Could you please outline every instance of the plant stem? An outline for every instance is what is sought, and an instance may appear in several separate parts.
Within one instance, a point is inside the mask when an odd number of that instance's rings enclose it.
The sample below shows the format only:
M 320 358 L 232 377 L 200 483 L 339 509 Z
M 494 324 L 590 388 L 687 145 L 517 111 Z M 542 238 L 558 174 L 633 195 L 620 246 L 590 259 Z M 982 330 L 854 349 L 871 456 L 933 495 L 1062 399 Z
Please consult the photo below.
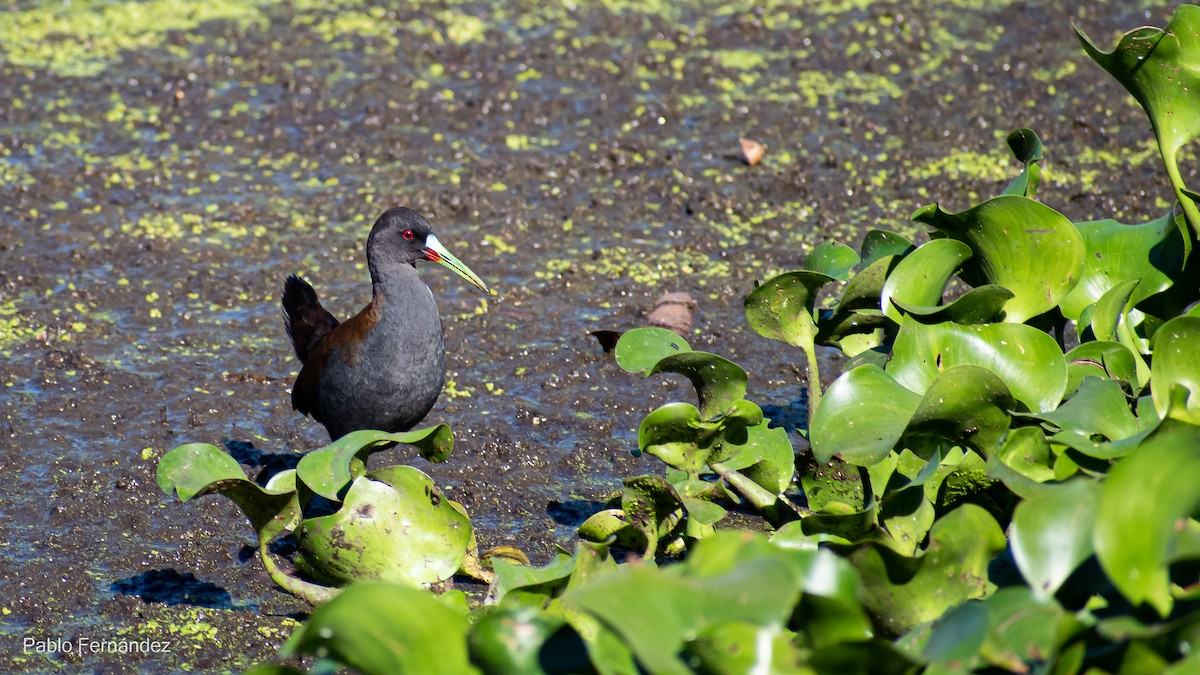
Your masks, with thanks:
M 259 551 L 261 560 L 268 574 L 273 581 L 287 592 L 308 602 L 313 605 L 321 604 L 331 599 L 339 593 L 341 589 L 324 586 L 305 581 L 289 575 L 279 569 L 267 551 L 268 542 L 260 541 Z
M 781 503 L 798 514 L 802 514 L 802 510 L 781 494 L 777 495 L 767 490 L 736 470 L 732 469 L 721 463 L 709 463 L 709 467 L 760 511 L 770 508 L 777 503 Z
M 811 431 L 813 415 L 820 402 L 822 394 L 821 389 L 819 364 L 817 358 L 815 344 L 810 340 L 806 345 L 802 346 L 808 361 L 808 390 L 809 394 L 807 407 L 808 417 L 808 427 Z

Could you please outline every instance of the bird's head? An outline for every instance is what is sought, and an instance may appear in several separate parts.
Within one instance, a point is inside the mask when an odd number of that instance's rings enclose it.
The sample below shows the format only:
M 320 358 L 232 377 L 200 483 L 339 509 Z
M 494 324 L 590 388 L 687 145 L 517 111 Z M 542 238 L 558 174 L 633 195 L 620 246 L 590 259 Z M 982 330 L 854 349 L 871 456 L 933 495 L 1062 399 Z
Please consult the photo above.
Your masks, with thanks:
M 424 260 L 438 263 L 448 268 L 484 292 L 491 293 L 484 282 L 473 271 L 447 250 L 433 233 L 429 221 L 408 207 L 391 208 L 383 213 L 374 225 L 367 241 L 367 259 L 379 262 L 392 261 L 414 265 L 417 261 Z

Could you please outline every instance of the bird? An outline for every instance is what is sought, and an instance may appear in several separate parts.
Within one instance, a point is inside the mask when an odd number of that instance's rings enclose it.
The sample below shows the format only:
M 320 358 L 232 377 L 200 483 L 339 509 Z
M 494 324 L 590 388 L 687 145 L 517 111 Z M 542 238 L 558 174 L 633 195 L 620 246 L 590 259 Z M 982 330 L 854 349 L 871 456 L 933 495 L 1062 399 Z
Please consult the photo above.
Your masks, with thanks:
M 288 276 L 283 286 L 281 305 L 285 329 L 301 366 L 291 392 L 292 408 L 322 424 L 334 441 L 351 432 L 366 429 L 394 432 L 410 430 L 430 412 L 442 390 L 446 371 L 443 327 L 432 292 L 417 273 L 417 261 L 431 261 L 445 266 L 485 293 L 492 294 L 484 282 L 439 242 L 426 218 L 407 207 L 387 209 L 375 222 L 366 241 L 365 251 L 372 285 L 372 300 L 354 316 L 341 323 L 320 304 L 315 288 L 295 274 Z

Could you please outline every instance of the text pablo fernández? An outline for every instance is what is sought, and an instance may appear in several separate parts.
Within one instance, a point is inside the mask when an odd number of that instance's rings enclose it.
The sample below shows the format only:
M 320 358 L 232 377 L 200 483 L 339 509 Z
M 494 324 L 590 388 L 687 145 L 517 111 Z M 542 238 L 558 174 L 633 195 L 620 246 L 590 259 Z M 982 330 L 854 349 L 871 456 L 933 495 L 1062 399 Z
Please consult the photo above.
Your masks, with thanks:
M 79 637 L 73 640 L 60 638 L 52 638 L 39 639 L 26 636 L 23 640 L 23 650 L 27 653 L 37 653 L 52 654 L 56 653 L 84 655 L 101 654 L 171 653 L 171 640 L 102 639 L 87 637 Z

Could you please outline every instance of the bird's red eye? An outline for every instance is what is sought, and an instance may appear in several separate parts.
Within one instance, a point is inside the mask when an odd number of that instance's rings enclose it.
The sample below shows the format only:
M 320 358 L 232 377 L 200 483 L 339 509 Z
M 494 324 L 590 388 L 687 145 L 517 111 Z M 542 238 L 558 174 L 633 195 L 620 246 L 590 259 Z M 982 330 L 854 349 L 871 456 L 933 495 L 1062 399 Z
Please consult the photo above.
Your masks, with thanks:
M 402 237 L 406 240 L 412 240 L 414 237 L 414 233 L 412 229 L 407 229 L 402 233 Z

